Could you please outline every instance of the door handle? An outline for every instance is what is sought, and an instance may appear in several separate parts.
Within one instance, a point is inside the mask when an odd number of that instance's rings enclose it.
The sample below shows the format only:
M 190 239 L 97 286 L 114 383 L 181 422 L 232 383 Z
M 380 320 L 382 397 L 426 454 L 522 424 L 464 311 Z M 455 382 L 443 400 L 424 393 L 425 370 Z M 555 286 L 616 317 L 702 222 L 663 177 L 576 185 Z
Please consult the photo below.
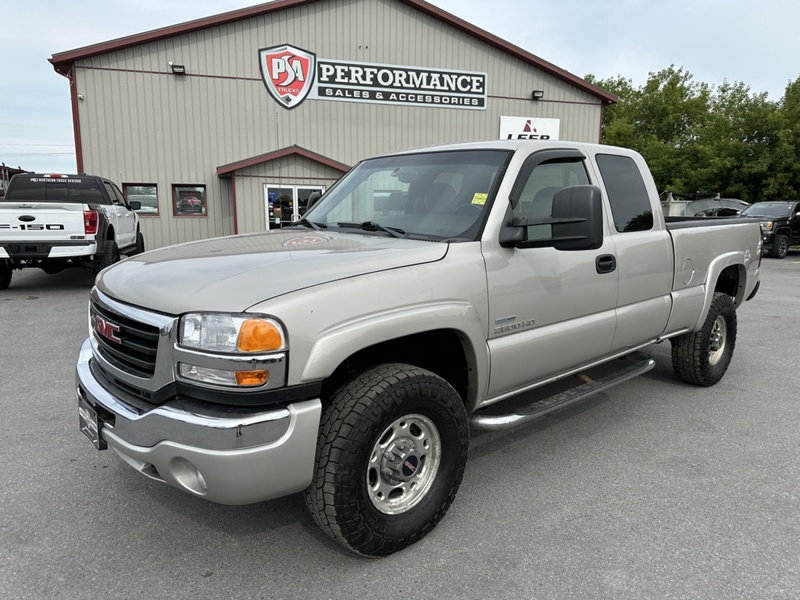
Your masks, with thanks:
M 616 260 L 615 256 L 611 255 L 601 255 L 596 258 L 596 269 L 597 273 L 602 274 L 610 273 L 616 270 Z

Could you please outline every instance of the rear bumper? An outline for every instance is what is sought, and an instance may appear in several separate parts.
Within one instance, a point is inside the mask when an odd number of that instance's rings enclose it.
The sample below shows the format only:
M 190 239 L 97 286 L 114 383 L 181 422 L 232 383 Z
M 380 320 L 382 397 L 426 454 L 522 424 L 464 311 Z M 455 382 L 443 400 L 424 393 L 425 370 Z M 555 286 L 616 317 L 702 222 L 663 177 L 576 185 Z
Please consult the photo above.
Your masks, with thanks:
M 71 242 L 44 242 L 30 241 L 0 242 L 0 259 L 5 258 L 16 260 L 31 260 L 91 257 L 97 253 L 97 241 L 78 241 Z
M 321 408 L 320 399 L 307 400 L 268 410 L 217 406 L 206 403 L 168 404 L 146 412 L 128 405 L 102 387 L 90 370 L 91 347 L 87 339 L 82 346 L 76 370 L 76 390 L 78 398 L 94 407 L 101 422 L 101 435 L 106 442 L 123 460 L 142 474 L 208 500 L 224 504 L 247 504 L 275 498 L 303 490 L 311 483 Z

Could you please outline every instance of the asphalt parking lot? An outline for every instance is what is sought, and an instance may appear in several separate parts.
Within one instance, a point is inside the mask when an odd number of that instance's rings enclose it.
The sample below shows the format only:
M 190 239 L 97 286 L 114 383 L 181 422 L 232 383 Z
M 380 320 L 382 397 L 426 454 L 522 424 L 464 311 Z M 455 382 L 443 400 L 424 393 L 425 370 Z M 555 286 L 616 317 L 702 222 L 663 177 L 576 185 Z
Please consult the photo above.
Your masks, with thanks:
M 72 370 L 87 327 L 87 297 L 93 278 L 89 272 L 70 271 L 51 276 L 38 271 L 15 272 L 11 288 L 0 293 L 0 440 L 0 598 L 222 598 L 412 598 L 460 599 L 573 598 L 800 598 L 800 370 L 796 348 L 800 329 L 800 251 L 782 260 L 763 259 L 761 292 L 739 311 L 739 335 L 731 369 L 716 387 L 705 389 L 682 383 L 672 373 L 668 343 L 653 346 L 656 369 L 586 402 L 517 429 L 498 433 L 473 433 L 468 469 L 453 507 L 434 532 L 409 549 L 384 559 L 361 559 L 342 550 L 314 526 L 299 495 L 251 506 L 231 507 L 211 504 L 140 476 L 109 451 L 99 453 L 79 431 Z

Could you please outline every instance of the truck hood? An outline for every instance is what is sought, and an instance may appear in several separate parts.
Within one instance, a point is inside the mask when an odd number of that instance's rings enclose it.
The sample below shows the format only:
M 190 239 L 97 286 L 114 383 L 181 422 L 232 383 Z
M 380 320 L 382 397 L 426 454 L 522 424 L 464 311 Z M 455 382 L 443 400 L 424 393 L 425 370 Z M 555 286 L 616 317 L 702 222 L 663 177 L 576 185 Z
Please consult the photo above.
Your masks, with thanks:
M 243 235 L 192 242 L 159 249 L 126 259 L 101 272 L 96 283 L 98 289 L 113 298 L 132 305 L 174 315 L 194 311 L 240 312 L 257 303 L 288 293 L 345 278 L 440 260 L 447 254 L 448 244 L 326 231 L 292 230 Z

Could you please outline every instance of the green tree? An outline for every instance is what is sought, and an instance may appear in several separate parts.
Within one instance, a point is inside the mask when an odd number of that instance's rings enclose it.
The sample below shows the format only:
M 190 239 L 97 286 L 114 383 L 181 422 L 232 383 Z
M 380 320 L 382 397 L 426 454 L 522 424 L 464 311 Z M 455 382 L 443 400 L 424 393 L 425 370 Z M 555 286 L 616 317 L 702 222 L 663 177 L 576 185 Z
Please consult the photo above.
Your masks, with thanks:
M 649 163 L 659 191 L 718 193 L 728 197 L 738 197 L 751 202 L 797 195 L 800 179 L 800 79 L 788 85 L 783 99 L 778 103 L 768 101 L 766 93 L 755 94 L 742 82 L 724 83 L 716 87 L 694 81 L 692 75 L 683 69 L 672 67 L 648 75 L 646 83 L 638 88 L 622 76 L 601 80 L 589 75 L 587 80 L 617 95 L 621 101 L 604 109 L 603 143 L 637 149 Z
M 765 182 L 764 189 L 765 197 L 772 199 L 794 199 L 800 197 L 800 76 L 795 81 L 788 83 L 783 97 L 778 105 L 775 117 L 777 124 L 777 138 L 773 147 L 771 171 Z

